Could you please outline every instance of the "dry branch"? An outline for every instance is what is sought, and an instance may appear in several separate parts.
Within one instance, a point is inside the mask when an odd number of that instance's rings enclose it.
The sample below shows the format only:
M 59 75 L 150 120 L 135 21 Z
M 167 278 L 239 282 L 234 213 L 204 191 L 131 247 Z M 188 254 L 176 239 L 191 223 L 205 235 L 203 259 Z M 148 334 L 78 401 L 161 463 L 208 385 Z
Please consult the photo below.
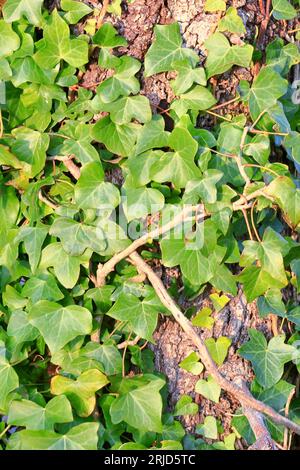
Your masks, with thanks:
M 240 402 L 243 407 L 248 407 L 270 417 L 276 423 L 284 426 L 300 436 L 300 426 L 285 417 L 281 415 L 269 406 L 254 398 L 250 393 L 246 393 L 244 390 L 233 383 L 228 381 L 219 371 L 208 350 L 205 344 L 195 331 L 191 323 L 184 315 L 168 293 L 161 280 L 140 256 L 136 251 L 130 255 L 131 261 L 142 271 L 146 274 L 162 303 L 172 314 L 175 319 L 180 325 L 187 335 L 197 348 L 200 354 L 201 359 L 206 369 L 214 378 L 221 388 L 235 397 Z

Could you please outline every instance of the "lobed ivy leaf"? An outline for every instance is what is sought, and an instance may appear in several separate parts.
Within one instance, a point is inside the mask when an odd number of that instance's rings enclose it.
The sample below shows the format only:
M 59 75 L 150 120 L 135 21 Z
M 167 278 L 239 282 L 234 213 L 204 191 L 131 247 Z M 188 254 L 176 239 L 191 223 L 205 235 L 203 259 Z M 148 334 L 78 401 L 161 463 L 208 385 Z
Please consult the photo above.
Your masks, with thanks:
M 171 81 L 171 86 L 173 90 L 176 95 L 181 95 L 186 92 L 191 88 L 194 83 L 204 86 L 207 84 L 205 71 L 204 68 L 194 68 L 191 63 L 188 59 L 185 59 L 181 61 L 174 61 L 173 66 L 177 72 L 177 76 L 175 80 Z
M 81 223 L 66 217 L 60 217 L 55 220 L 50 229 L 49 233 L 59 238 L 66 253 L 72 256 L 78 256 L 83 254 L 87 248 L 89 248 L 94 251 L 100 253 L 106 249 L 107 245 L 105 235 L 101 228 Z
M 6 1 L 2 8 L 4 20 L 8 23 L 11 23 L 21 19 L 22 17 L 26 17 L 29 23 L 37 26 L 40 25 L 42 18 L 41 7 L 42 9 L 43 0 L 6 0 Z
M 216 382 L 212 376 L 208 376 L 207 380 L 201 379 L 196 383 L 195 390 L 198 393 L 202 395 L 209 400 L 210 400 L 214 402 L 218 404 L 221 391 L 221 389 L 217 382 Z
M 93 128 L 92 135 L 95 140 L 104 144 L 108 150 L 115 154 L 122 156 L 128 156 L 134 146 L 137 139 L 137 135 L 139 128 L 137 124 L 131 123 L 120 125 L 113 123 L 109 117 L 105 117 L 97 122 Z
M 231 33 L 238 34 L 244 34 L 246 33 L 246 29 L 242 19 L 239 15 L 237 9 L 233 7 L 229 7 L 227 11 L 226 10 L 226 15 L 222 18 L 221 19 L 218 24 L 218 30 L 221 32 L 227 31 Z
M 154 29 L 155 35 L 155 39 L 148 51 L 145 57 L 145 76 L 148 77 L 155 74 L 172 70 L 174 61 L 185 59 L 189 59 L 194 66 L 199 60 L 199 59 L 196 53 L 190 49 L 182 47 L 182 40 L 178 23 L 175 23 L 167 25 L 156 25 Z
M 66 397 L 63 395 L 51 399 L 44 407 L 32 401 L 24 399 L 16 401 L 12 401 L 9 408 L 8 415 L 8 423 L 13 425 L 26 427 L 29 430 L 47 430 L 54 431 L 54 423 L 67 423 L 73 421 L 73 417 L 71 405 Z
M 200 358 L 196 352 L 191 352 L 187 357 L 180 362 L 179 367 L 180 367 L 185 370 L 192 373 L 194 375 L 200 375 L 204 368 L 203 364 L 200 362 Z
M 100 162 L 91 162 L 85 164 L 81 169 L 80 177 L 77 182 L 74 190 L 75 200 L 79 207 L 85 209 L 101 209 L 114 208 L 118 206 L 120 202 L 120 195 L 118 190 L 112 183 L 104 182 L 104 172 Z M 101 229 L 96 237 L 101 237 Z
M 61 9 L 67 13 L 64 15 L 64 19 L 66 19 L 69 24 L 75 24 L 79 22 L 83 17 L 87 15 L 93 11 L 89 6 L 82 2 L 75 0 L 61 0 Z
M 136 428 L 142 431 L 148 431 L 161 432 L 162 430 L 161 416 L 162 412 L 162 399 L 159 392 L 165 384 L 164 380 L 156 376 L 152 376 L 151 381 L 145 384 L 141 383 L 140 386 L 137 382 L 135 389 L 130 387 L 130 381 L 135 379 L 127 379 L 128 385 L 123 393 L 121 393 L 119 397 L 115 399 L 111 406 L 110 411 L 111 419 L 114 424 L 117 424 L 123 421 Z
M 122 293 L 113 306 L 106 314 L 111 317 L 127 323 L 129 329 L 139 336 L 153 343 L 152 335 L 157 325 L 157 319 L 159 312 L 159 307 L 156 301 L 156 296 L 152 295 L 145 299 L 141 300 L 132 294 L 126 294 Z
M 18 35 L 14 31 L 11 25 L 4 21 L 5 20 L 0 20 L 0 36 L 4 38 L 5 36 L 5 41 L 1 41 L 0 48 L 0 57 L 2 58 L 10 55 L 19 48 L 20 44 L 20 39 Z
M 143 188 L 130 188 L 126 190 L 126 197 L 123 206 L 124 212 L 128 222 L 132 221 L 132 220 L 141 218 L 151 213 L 155 213 L 160 211 L 164 207 L 165 199 L 163 195 L 159 190 L 145 187 Z
M 96 369 L 91 369 L 84 372 L 75 380 L 59 375 L 56 376 L 51 379 L 51 393 L 54 395 L 60 395 L 64 394 L 70 401 L 79 416 L 84 417 L 90 416 L 95 407 L 96 402 L 95 393 L 109 383 L 108 379 L 103 373 Z
M 191 397 L 187 395 L 182 395 L 176 404 L 174 412 L 174 416 L 185 416 L 190 415 L 192 416 L 197 414 L 198 410 L 198 406 L 195 402 L 194 404 L 192 397 Z
M 235 46 L 231 46 L 227 38 L 223 34 L 216 32 L 205 41 L 205 46 L 208 52 L 208 57 L 206 62 L 207 78 L 209 78 L 215 75 L 223 73 L 230 69 L 234 65 L 238 65 L 242 67 L 248 67 L 250 64 L 253 52 L 253 48 L 251 45 Z
M 24 243 L 25 249 L 28 255 L 31 268 L 33 274 L 34 274 L 38 266 L 41 254 L 41 250 L 44 242 L 48 233 L 49 228 L 46 226 L 41 224 L 35 227 L 21 227 L 21 228 L 16 238 L 17 242 L 23 241 Z
M 70 39 L 70 32 L 67 23 L 62 19 L 56 9 L 51 15 L 49 23 L 45 25 L 43 38 L 38 44 L 38 49 L 33 58 L 42 69 L 52 69 L 62 60 L 63 60 L 73 67 L 79 67 L 88 62 L 88 46 L 87 42 L 81 39 Z
M 14 434 L 10 439 L 7 448 L 9 450 L 97 450 L 98 434 L 99 423 L 84 423 L 79 425 L 72 427 L 66 434 L 62 435 L 52 431 L 35 431 L 23 430 Z
M 296 10 L 291 3 L 287 0 L 272 0 L 273 11 L 273 15 L 276 20 L 290 20 L 294 18 L 297 14 Z
M 6 409 L 6 400 L 9 393 L 16 389 L 19 385 L 19 379 L 17 374 L 13 367 L 10 364 L 6 357 L 6 351 L 5 346 L 2 340 L 0 342 L 0 409 L 1 413 L 4 413 Z
M 283 374 L 284 364 L 297 357 L 297 350 L 292 346 L 285 344 L 285 335 L 280 335 L 273 337 L 268 344 L 262 332 L 252 329 L 248 329 L 250 340 L 239 349 L 239 354 L 246 359 L 250 360 L 254 369 L 256 379 L 261 386 L 265 388 L 270 388 L 278 382 Z
M 49 348 L 51 353 L 55 353 L 66 345 L 70 341 L 80 335 L 85 335 L 90 333 L 92 328 L 92 318 L 91 314 L 86 308 L 76 305 L 69 305 L 65 307 L 55 302 L 50 302 L 45 300 L 41 300 L 32 306 L 29 313 L 29 322 L 39 330 Z
M 152 115 L 150 106 L 149 101 L 146 97 L 139 95 L 135 96 L 125 96 L 113 102 L 102 105 L 102 110 L 110 113 L 110 119 L 115 123 L 120 125 L 129 123 L 134 119 L 142 123 L 150 122 Z

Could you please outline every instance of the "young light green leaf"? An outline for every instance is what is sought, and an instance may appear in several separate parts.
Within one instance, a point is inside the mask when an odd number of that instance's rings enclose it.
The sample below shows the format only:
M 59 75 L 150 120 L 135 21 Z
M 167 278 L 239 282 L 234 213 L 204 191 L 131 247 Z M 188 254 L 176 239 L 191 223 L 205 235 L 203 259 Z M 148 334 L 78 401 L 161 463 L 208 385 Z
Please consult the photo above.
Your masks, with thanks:
M 111 49 L 115 47 L 126 46 L 127 44 L 126 39 L 121 36 L 119 36 L 117 30 L 113 27 L 111 23 L 104 23 L 98 30 L 93 37 L 93 43 L 102 47 Z
M 33 305 L 29 313 L 29 322 L 39 330 L 50 350 L 53 353 L 64 347 L 68 342 L 80 335 L 85 335 L 90 333 L 92 328 L 92 318 L 91 314 L 86 308 L 76 305 L 71 305 L 64 307 L 58 303 L 42 300 Z
M 208 109 L 213 106 L 216 102 L 215 98 L 210 91 L 206 88 L 200 85 L 196 85 L 189 91 L 181 95 L 179 99 L 172 102 L 170 109 L 175 111 L 179 118 L 186 114 L 188 110 L 199 111 Z
M 35 176 L 43 169 L 46 159 L 46 152 L 49 146 L 50 139 L 48 135 L 33 130 L 25 127 L 21 127 L 14 129 L 12 133 L 16 140 L 12 143 L 11 149 L 17 158 L 25 165 L 24 169 L 28 176 L 33 178 Z
M 217 383 L 212 376 L 208 376 L 207 380 L 201 379 L 196 383 L 195 390 L 198 393 L 202 395 L 209 400 L 213 401 L 218 404 L 221 391 L 221 388 Z
M 192 320 L 192 322 L 193 326 L 211 329 L 213 326 L 215 321 L 214 318 L 211 318 L 212 311 L 209 307 L 205 307 L 197 313 L 195 317 Z
M 192 416 L 197 414 L 198 410 L 198 406 L 195 402 L 194 404 L 192 397 L 191 397 L 187 395 L 182 395 L 176 404 L 174 412 L 174 416 L 185 416 L 190 415 Z
M 221 11 L 225 11 L 226 9 L 226 1 L 222 0 L 206 0 L 204 7 L 204 11 L 212 13 L 212 12 Z
M 200 375 L 204 368 L 203 364 L 200 362 L 200 358 L 196 352 L 191 352 L 185 359 L 180 362 L 179 367 L 180 367 L 185 370 L 192 373 L 194 375 Z
M 60 395 L 64 394 L 70 401 L 72 405 L 76 410 L 77 414 L 82 417 L 87 417 L 93 412 L 96 403 L 95 392 L 102 388 L 109 383 L 107 377 L 97 369 L 91 369 L 84 372 L 75 380 L 63 376 L 57 375 L 51 379 L 51 393 L 54 395 Z
M 229 7 L 227 11 L 225 16 L 221 19 L 218 25 L 218 30 L 222 32 L 227 31 L 231 33 L 239 34 L 243 34 L 246 33 L 246 29 L 242 19 L 239 15 L 237 9 L 233 7 Z
M 154 30 L 155 32 L 155 39 L 148 51 L 145 57 L 145 76 L 148 77 L 157 73 L 169 71 L 173 69 L 173 62 L 178 60 L 189 59 L 194 67 L 199 60 L 199 59 L 196 53 L 190 49 L 182 47 L 182 40 L 178 23 L 174 23 L 167 25 L 156 25 Z
M 5 57 L 11 55 L 14 51 L 18 49 L 20 45 L 20 39 L 18 35 L 13 30 L 11 25 L 7 23 L 3 20 L 0 20 L 0 36 L 6 40 L 1 41 L 0 48 L 0 58 Z
M 226 337 L 222 336 L 216 339 L 212 338 L 208 338 L 205 342 L 206 346 L 209 351 L 211 356 L 216 363 L 220 366 L 222 365 L 227 355 L 228 351 L 229 348 L 231 344 L 231 340 Z
M 196 430 L 197 434 L 203 435 L 206 439 L 216 439 L 218 438 L 218 434 L 217 423 L 216 418 L 212 416 L 206 416 L 202 425 L 198 424 Z

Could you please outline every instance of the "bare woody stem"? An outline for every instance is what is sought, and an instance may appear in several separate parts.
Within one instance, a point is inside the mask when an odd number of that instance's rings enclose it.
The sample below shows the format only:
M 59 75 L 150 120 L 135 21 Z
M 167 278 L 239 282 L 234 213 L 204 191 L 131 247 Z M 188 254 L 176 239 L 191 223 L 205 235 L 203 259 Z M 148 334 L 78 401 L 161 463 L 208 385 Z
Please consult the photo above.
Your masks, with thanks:
M 146 274 L 162 303 L 172 314 L 174 318 L 179 324 L 197 348 L 200 354 L 201 360 L 208 371 L 218 383 L 222 389 L 229 393 L 239 400 L 243 407 L 248 407 L 270 417 L 275 422 L 284 426 L 300 436 L 300 426 L 278 413 L 269 406 L 254 398 L 251 394 L 244 391 L 243 389 L 229 381 L 220 373 L 205 344 L 195 331 L 190 321 L 184 315 L 168 293 L 161 280 L 140 256 L 137 252 L 130 254 L 130 258 L 137 267 Z

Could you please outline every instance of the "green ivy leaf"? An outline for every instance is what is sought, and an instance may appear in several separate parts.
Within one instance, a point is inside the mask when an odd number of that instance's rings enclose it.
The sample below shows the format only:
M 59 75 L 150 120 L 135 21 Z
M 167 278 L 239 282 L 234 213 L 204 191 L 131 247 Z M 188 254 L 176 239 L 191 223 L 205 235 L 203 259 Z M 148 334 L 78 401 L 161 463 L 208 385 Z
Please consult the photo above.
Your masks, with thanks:
M 14 369 L 9 363 L 6 357 L 6 350 L 3 341 L 0 341 L 0 410 L 2 414 L 5 413 L 6 401 L 8 394 L 14 390 L 19 386 L 19 379 L 17 374 Z
M 3 6 L 3 16 L 5 21 L 9 23 L 14 22 L 21 19 L 22 16 L 25 16 L 30 23 L 35 25 L 39 25 L 42 19 L 41 8 L 42 8 L 43 0 L 7 0 Z
M 248 67 L 250 64 L 253 52 L 253 47 L 249 45 L 239 46 L 231 46 L 227 38 L 223 34 L 216 32 L 205 41 L 205 46 L 208 51 L 208 57 L 206 63 L 207 76 L 209 78 L 214 75 L 223 73 L 230 69 L 234 65 L 238 65 L 242 67 Z
M 212 402 L 218 403 L 221 391 L 220 387 L 217 383 L 212 376 L 208 376 L 207 380 L 201 379 L 196 383 L 195 390 L 198 393 L 202 395 L 209 400 L 214 401 Z
M 260 135 L 258 134 L 252 138 L 251 142 L 247 143 L 244 147 L 243 152 L 245 155 L 252 156 L 256 162 L 263 166 L 267 163 L 271 152 L 269 136 L 265 135 Z
M 150 122 L 152 115 L 150 106 L 149 101 L 146 97 L 139 95 L 135 96 L 126 96 L 121 98 L 116 101 L 102 105 L 102 110 L 110 113 L 110 119 L 115 123 L 121 125 L 126 124 L 130 122 L 134 119 L 142 123 Z
M 204 423 L 200 425 L 201 424 L 197 425 L 197 426 L 196 430 L 197 434 L 203 435 L 206 439 L 216 439 L 218 438 L 218 434 L 217 423 L 216 418 L 212 416 L 208 416 L 204 418 Z
M 18 49 L 20 45 L 20 39 L 18 35 L 13 30 L 11 25 L 6 23 L 4 20 L 0 20 L 0 36 L 4 38 L 5 36 L 5 41 L 1 41 L 0 48 L 0 58 L 5 57 L 11 55 L 14 51 Z
M 121 321 L 127 322 L 128 328 L 137 335 L 153 343 L 152 335 L 157 325 L 157 319 L 159 312 L 159 308 L 156 301 L 156 295 L 152 295 L 142 301 L 132 294 L 126 294 L 122 293 L 118 298 L 114 305 L 106 314 L 111 317 Z
M 97 89 L 97 93 L 101 100 L 105 103 L 110 103 L 116 100 L 121 96 L 127 96 L 131 94 L 137 94 L 140 89 L 140 84 L 135 75 L 139 70 L 141 66 L 140 62 L 132 57 L 128 56 L 124 56 L 119 59 L 117 65 L 113 68 L 115 68 L 115 72 L 113 76 L 105 80 L 99 85 Z
M 61 3 L 61 9 L 67 13 L 64 15 L 64 19 L 66 19 L 69 24 L 75 24 L 79 22 L 83 17 L 87 15 L 93 11 L 89 6 L 84 3 L 80 1 L 70 0 L 62 0 Z
M 231 344 L 231 340 L 226 337 L 222 336 L 216 339 L 212 338 L 207 338 L 209 339 L 205 340 L 205 344 L 210 353 L 211 356 L 216 363 L 217 365 L 221 366 L 223 363 L 228 353 L 228 350 Z
M 165 384 L 164 380 L 152 375 L 150 383 L 142 384 L 133 389 L 128 386 L 127 390 L 114 400 L 111 406 L 110 411 L 111 418 L 113 423 L 117 424 L 124 421 L 135 428 L 144 431 L 162 432 L 161 416 L 162 410 L 162 399 L 159 391 Z M 128 382 L 133 379 L 127 379 Z
M 25 127 L 20 127 L 13 130 L 12 133 L 16 140 L 12 143 L 11 149 L 12 151 L 18 159 L 26 164 L 25 169 L 29 176 L 32 177 L 36 176 L 44 167 L 46 159 L 46 152 L 48 148 L 50 139 L 49 136 Z
M 118 206 L 120 202 L 120 195 L 118 190 L 112 183 L 104 182 L 104 172 L 100 162 L 91 162 L 84 165 L 81 169 L 80 177 L 77 182 L 74 190 L 75 200 L 79 207 L 85 209 L 108 209 L 108 208 L 112 209 Z M 99 237 L 98 233 L 97 237 Z
M 122 156 L 128 156 L 135 144 L 137 137 L 137 133 L 139 128 L 137 124 L 131 123 L 120 125 L 113 123 L 109 117 L 105 117 L 97 122 L 93 128 L 92 135 L 95 140 L 104 144 L 108 150 L 115 154 Z
M 276 20 L 290 20 L 297 16 L 297 12 L 295 8 L 294 8 L 288 0 L 272 0 L 273 11 L 273 15 Z
M 186 358 L 179 363 L 179 367 L 193 374 L 194 375 L 200 375 L 204 368 L 203 364 L 200 362 L 200 358 L 196 352 L 191 352 Z
M 62 435 L 52 431 L 35 431 L 23 430 L 13 435 L 10 439 L 8 445 L 8 450 L 97 450 L 98 434 L 99 423 L 84 423 L 77 426 L 72 427 L 66 434 Z
M 158 163 L 154 166 L 152 176 L 153 180 L 160 183 L 170 181 L 178 188 L 183 188 L 190 179 L 200 176 L 200 171 L 197 167 L 194 160 L 198 147 L 197 143 L 186 129 L 179 128 L 175 128 L 172 132 L 169 139 L 169 146 L 175 150 L 175 153 L 167 152 L 161 157 Z
M 206 0 L 204 7 L 204 11 L 208 12 L 225 11 L 226 9 L 226 1 L 222 0 Z
M 270 67 L 263 67 L 255 79 L 250 90 L 249 105 L 251 116 L 253 120 L 257 119 L 262 112 L 268 110 L 277 103 L 277 100 L 285 94 L 287 90 L 287 81 L 280 76 L 277 72 Z
M 196 65 L 199 59 L 196 53 L 190 49 L 184 48 L 182 46 L 182 40 L 178 23 L 174 23 L 167 25 L 156 25 L 154 29 L 155 33 L 155 39 L 148 51 L 145 57 L 145 76 L 148 77 L 157 73 L 169 71 L 173 69 L 173 62 L 178 60 L 187 59 L 191 61 L 192 65 Z
M 139 129 L 137 136 L 137 140 L 135 148 L 135 155 L 138 155 L 144 152 L 153 148 L 158 148 L 167 147 L 168 143 L 169 133 L 165 131 L 165 126 L 163 117 L 159 115 L 153 115 L 151 121 L 147 122 L 144 126 Z
M 171 86 L 173 90 L 176 95 L 180 95 L 186 92 L 191 88 L 194 83 L 204 86 L 207 84 L 205 71 L 204 68 L 193 68 L 192 63 L 187 59 L 180 61 L 174 61 L 173 65 L 177 72 L 177 78 L 171 82 Z
M 55 9 L 50 18 L 50 23 L 45 25 L 43 39 L 39 41 L 38 49 L 33 58 L 42 69 L 52 69 L 62 60 L 75 67 L 79 67 L 88 62 L 88 46 L 87 42 L 81 39 L 70 39 L 70 33 L 68 25 L 60 16 Z
M 38 266 L 41 254 L 41 250 L 49 230 L 47 226 L 41 224 L 41 225 L 34 227 L 21 227 L 21 228 L 16 238 L 16 241 L 23 241 L 24 243 L 25 249 L 28 255 L 32 273 L 36 273 L 35 272 Z
M 280 176 L 273 180 L 266 190 L 267 194 L 273 197 L 283 211 L 288 222 L 295 228 L 299 225 L 300 221 L 300 190 L 296 186 L 293 181 L 289 178 L 284 176 Z
M 212 311 L 209 307 L 204 307 L 203 309 L 198 312 L 196 316 L 192 319 L 192 322 L 193 326 L 211 329 L 213 326 L 215 321 L 214 318 L 211 318 Z
M 104 48 L 108 48 L 110 49 L 115 47 L 126 46 L 127 44 L 126 39 L 118 35 L 117 30 L 113 27 L 111 23 L 104 23 L 98 30 L 93 37 L 93 43 L 100 46 Z
M 7 335 L 13 337 L 16 342 L 20 344 L 28 341 L 32 341 L 36 339 L 39 335 L 39 331 L 29 323 L 28 313 L 21 310 L 16 310 L 11 314 L 7 328 Z
M 175 111 L 179 118 L 186 114 L 188 110 L 199 111 L 208 109 L 214 105 L 216 101 L 214 97 L 210 91 L 206 88 L 197 84 L 196 86 L 189 91 L 181 95 L 179 100 L 174 100 L 169 108 Z
M 54 222 L 50 229 L 49 233 L 54 236 L 59 238 L 65 251 L 72 256 L 77 256 L 82 255 L 87 248 L 89 248 L 98 253 L 101 253 L 107 246 L 105 235 L 100 227 L 90 226 L 65 217 L 58 217 Z
M 284 368 L 284 364 L 296 357 L 297 350 L 292 346 L 285 344 L 285 335 L 279 335 L 273 338 L 267 343 L 263 333 L 254 329 L 248 329 L 250 341 L 244 344 L 239 350 L 239 354 L 246 359 L 251 361 L 258 383 L 265 388 L 271 387 L 279 381 L 283 373 Z
M 198 410 L 198 406 L 197 404 L 193 402 L 193 400 L 190 396 L 186 395 L 182 395 L 176 404 L 174 412 L 174 416 L 185 416 L 190 415 L 192 416 L 197 414 Z
M 90 333 L 92 328 L 92 318 L 91 314 L 86 308 L 76 305 L 71 305 L 64 307 L 58 303 L 42 300 L 32 306 L 29 313 L 29 322 L 38 329 L 43 337 L 51 352 L 53 353 L 64 347 L 68 342 L 80 335 L 85 335 Z
M 54 431 L 54 423 L 67 423 L 73 421 L 72 407 L 66 397 L 62 395 L 63 396 L 55 397 L 52 399 L 43 407 L 36 403 L 35 402 L 23 399 L 19 401 L 13 401 L 10 405 L 8 415 L 8 424 L 19 426 L 24 426 L 29 430 L 49 430 Z
M 221 19 L 218 25 L 218 30 L 221 32 L 227 31 L 231 33 L 240 34 L 244 34 L 246 33 L 246 29 L 243 22 L 242 18 L 239 15 L 237 9 L 233 7 L 229 7 L 227 11 L 225 16 Z
M 132 188 L 126 190 L 126 197 L 123 206 L 124 212 L 129 223 L 132 220 L 141 218 L 149 214 L 159 212 L 164 206 L 165 200 L 163 194 L 159 190 L 145 187 L 144 188 L 130 189 Z
M 41 274 L 36 277 L 31 277 L 26 283 L 22 291 L 22 295 L 29 298 L 34 304 L 40 300 L 58 301 L 64 298 L 64 295 L 58 287 L 54 277 L 50 274 Z
M 95 392 L 102 388 L 109 383 L 107 377 L 97 369 L 91 369 L 84 372 L 75 380 L 58 375 L 51 379 L 51 393 L 54 395 L 60 395 L 64 394 L 70 401 L 72 405 L 76 410 L 77 414 L 82 417 L 87 417 L 93 412 L 96 403 Z

